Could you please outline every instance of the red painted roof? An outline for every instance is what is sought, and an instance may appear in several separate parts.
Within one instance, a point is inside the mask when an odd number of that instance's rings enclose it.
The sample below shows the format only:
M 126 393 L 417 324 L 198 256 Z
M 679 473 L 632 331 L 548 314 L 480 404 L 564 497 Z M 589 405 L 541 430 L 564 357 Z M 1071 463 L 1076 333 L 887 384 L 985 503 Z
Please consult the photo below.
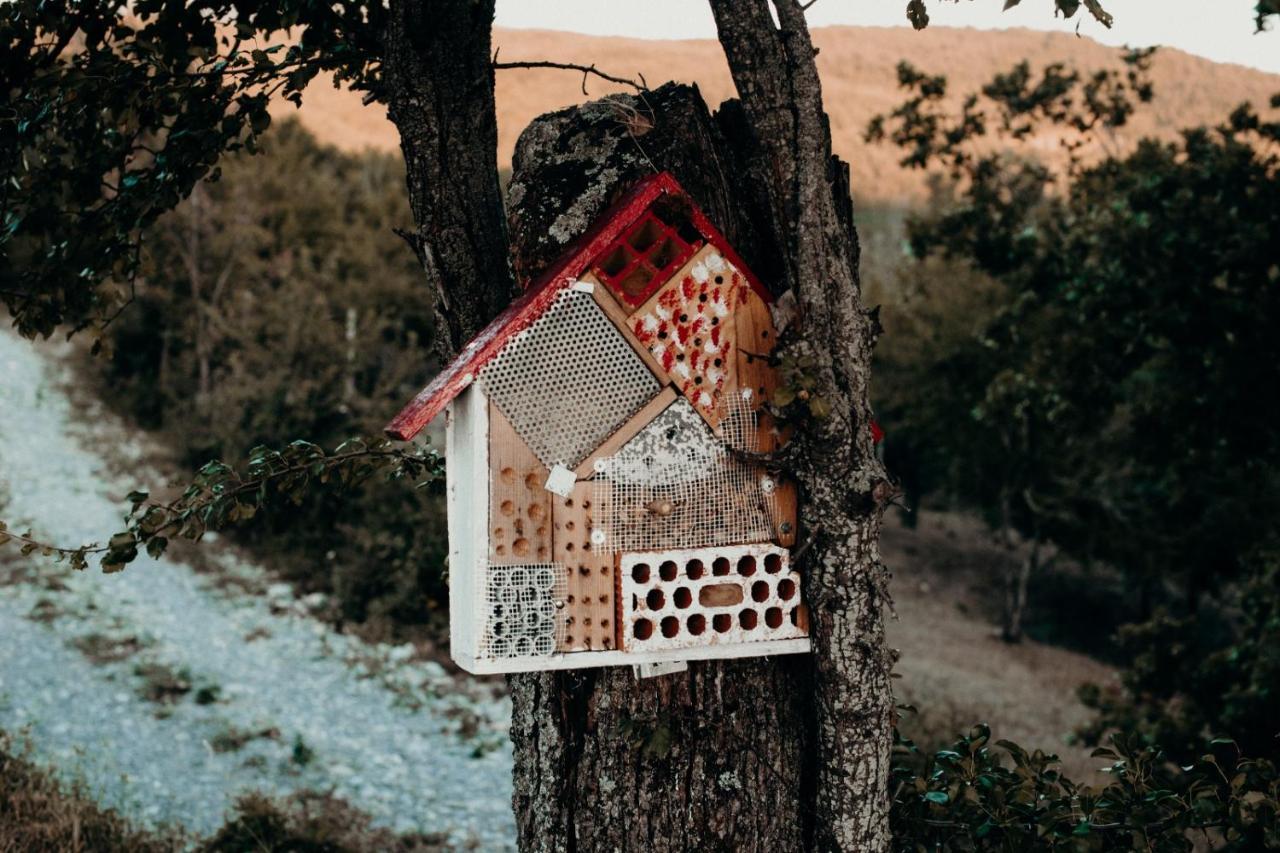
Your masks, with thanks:
M 497 355 L 510 339 L 534 323 L 552 303 L 561 291 L 579 279 L 598 256 L 664 194 L 688 196 L 670 173 L 662 172 L 641 180 L 621 199 L 607 210 L 596 222 L 563 256 L 466 345 L 457 357 L 402 409 L 385 428 L 386 435 L 394 439 L 406 441 L 414 437 L 472 382 L 482 368 Z M 698 207 L 690 200 L 691 220 L 700 233 L 743 273 L 751 287 L 767 302 L 773 302 L 772 296 Z

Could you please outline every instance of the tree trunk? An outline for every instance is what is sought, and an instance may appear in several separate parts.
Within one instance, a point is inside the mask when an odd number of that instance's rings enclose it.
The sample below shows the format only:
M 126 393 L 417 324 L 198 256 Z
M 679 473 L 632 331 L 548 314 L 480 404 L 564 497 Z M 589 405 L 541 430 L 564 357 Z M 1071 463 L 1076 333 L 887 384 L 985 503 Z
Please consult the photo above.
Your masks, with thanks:
M 885 479 L 870 430 L 869 378 L 872 351 L 880 329 L 874 313 L 862 309 L 858 273 L 858 244 L 853 225 L 847 165 L 833 156 L 812 43 L 799 1 L 790 0 L 710 0 L 720 36 L 755 145 L 751 183 L 765 190 L 774 243 L 782 248 L 786 284 L 797 300 L 798 318 L 781 340 L 779 356 L 811 360 L 817 395 L 830 415 L 798 418 L 792 468 L 802 487 L 801 530 L 814 545 L 801 566 L 806 597 L 813 611 L 817 766 L 814 843 L 827 849 L 878 850 L 889 847 L 888 776 L 892 731 L 891 656 L 885 642 L 882 610 L 888 601 L 887 573 L 879 559 L 878 542 L 883 511 L 896 490 Z
M 1031 549 L 1018 564 L 1017 570 L 1008 570 L 1006 576 L 1006 589 L 1002 637 L 1005 642 L 1014 643 L 1020 642 L 1023 636 L 1022 622 L 1028 600 L 1029 580 L 1038 567 L 1040 540 L 1038 534 L 1033 541 Z
M 691 664 L 687 672 L 639 681 L 625 668 L 512 676 L 515 805 L 521 850 L 875 850 L 888 848 L 888 774 L 892 704 L 881 614 L 886 582 L 877 549 L 881 512 L 891 493 L 872 448 L 866 377 L 878 324 L 860 308 L 847 167 L 832 156 L 811 44 L 799 5 L 777 1 L 780 28 L 773 23 L 765 0 L 712 0 L 721 36 L 743 102 L 727 102 L 713 118 L 695 88 L 670 85 L 635 98 L 619 96 L 541 117 L 521 135 L 508 202 L 514 262 L 523 279 L 543 269 L 637 178 L 657 170 L 671 170 L 764 280 L 795 295 L 800 313 L 780 344 L 786 354 L 811 358 L 824 419 L 796 415 L 797 436 L 786 459 L 803 488 L 800 568 L 813 614 L 814 655 Z M 448 342 L 454 349 L 506 303 L 511 289 L 505 229 L 498 206 L 489 32 L 492 2 L 393 2 L 385 65 L 390 114 L 401 133 L 416 229 L 410 238 L 437 293 Z
M 389 117 L 399 132 L 415 229 L 402 234 L 414 250 L 435 293 L 439 353 L 443 359 L 450 356 L 509 303 L 515 292 L 496 159 L 497 136 L 493 72 L 490 55 L 494 0 L 392 0 L 384 47 L 384 74 Z
M 638 681 L 629 668 L 513 676 L 509 679 L 514 706 L 512 735 L 516 748 L 515 806 L 522 850 L 798 850 L 810 847 L 814 754 L 809 741 L 812 689 L 809 660 L 795 656 L 747 661 L 692 663 L 686 672 Z M 517 148 L 508 202 L 516 267 L 532 275 L 550 262 L 635 180 L 658 169 L 671 171 L 736 245 L 748 249 L 758 244 L 747 209 L 735 196 L 733 153 L 695 88 L 669 85 L 640 97 L 615 97 L 539 118 L 523 133 Z

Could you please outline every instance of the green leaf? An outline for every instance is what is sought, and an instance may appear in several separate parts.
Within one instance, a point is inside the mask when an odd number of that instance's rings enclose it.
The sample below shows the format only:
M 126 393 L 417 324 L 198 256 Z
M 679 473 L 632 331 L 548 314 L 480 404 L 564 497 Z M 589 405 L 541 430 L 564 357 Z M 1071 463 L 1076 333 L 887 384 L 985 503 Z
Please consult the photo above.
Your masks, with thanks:
M 950 801 L 950 797 L 946 792 L 940 791 L 929 791 L 924 795 L 924 799 L 935 804 L 945 804 Z

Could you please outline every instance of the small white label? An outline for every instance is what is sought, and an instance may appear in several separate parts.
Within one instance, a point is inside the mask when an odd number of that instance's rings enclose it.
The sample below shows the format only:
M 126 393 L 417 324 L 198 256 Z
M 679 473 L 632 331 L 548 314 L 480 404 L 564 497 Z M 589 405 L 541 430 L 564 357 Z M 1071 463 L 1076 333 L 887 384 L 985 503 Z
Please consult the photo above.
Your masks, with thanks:
M 655 677 L 686 671 L 688 667 L 687 661 L 657 661 L 640 663 L 632 666 L 635 677 L 639 679 Z
M 576 476 L 574 472 L 558 462 L 550 471 L 545 486 L 546 490 L 564 497 L 569 496 L 576 482 Z
M 595 288 L 594 282 L 579 280 L 573 283 L 572 289 L 576 291 L 588 293 L 593 293 Z

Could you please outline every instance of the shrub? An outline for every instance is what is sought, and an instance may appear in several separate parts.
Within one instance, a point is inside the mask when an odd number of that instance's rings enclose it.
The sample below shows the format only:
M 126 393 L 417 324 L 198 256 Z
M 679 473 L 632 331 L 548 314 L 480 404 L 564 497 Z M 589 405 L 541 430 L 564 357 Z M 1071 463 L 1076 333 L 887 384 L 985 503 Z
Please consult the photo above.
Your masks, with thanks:
M 49 774 L 14 754 L 13 740 L 0 732 L 0 850 L 27 853 L 60 853 L 71 850 L 89 850 L 95 853 L 156 853 L 181 849 L 182 839 L 174 833 L 141 830 L 113 810 L 100 807 L 86 796 L 78 785 L 62 785 Z
M 211 458 L 242 460 L 256 444 L 279 446 L 300 434 L 330 448 L 353 436 L 374 434 L 431 373 L 432 310 L 420 269 L 392 228 L 410 219 L 403 191 L 403 165 L 391 156 L 372 153 L 349 155 L 319 144 L 295 122 L 286 121 L 266 134 L 262 156 L 229 156 L 218 181 L 205 184 L 148 232 L 146 275 L 131 305 L 107 331 L 108 359 L 96 358 L 91 366 L 108 402 L 143 426 L 159 431 L 182 465 L 195 468 Z M 428 622 L 445 597 L 443 501 L 440 491 L 369 482 L 341 495 L 326 495 L 258 517 L 234 534 L 280 575 L 305 589 L 335 594 L 340 619 L 394 627 Z
M 980 724 L 949 748 L 922 757 L 911 742 L 898 739 L 891 776 L 893 847 L 903 853 L 921 853 L 932 850 L 979 851 L 1063 850 L 1068 851 L 1142 851 L 1169 853 L 1207 849 L 1244 852 L 1280 848 L 1280 777 L 1271 761 L 1242 759 L 1233 743 L 1217 740 L 1202 758 L 1183 768 L 1171 763 L 1157 748 L 1138 747 L 1118 738 L 1111 747 L 1094 751 L 1113 781 L 1101 788 L 1080 784 L 1062 775 L 1055 756 L 1001 741 L 991 747 L 989 730 Z

